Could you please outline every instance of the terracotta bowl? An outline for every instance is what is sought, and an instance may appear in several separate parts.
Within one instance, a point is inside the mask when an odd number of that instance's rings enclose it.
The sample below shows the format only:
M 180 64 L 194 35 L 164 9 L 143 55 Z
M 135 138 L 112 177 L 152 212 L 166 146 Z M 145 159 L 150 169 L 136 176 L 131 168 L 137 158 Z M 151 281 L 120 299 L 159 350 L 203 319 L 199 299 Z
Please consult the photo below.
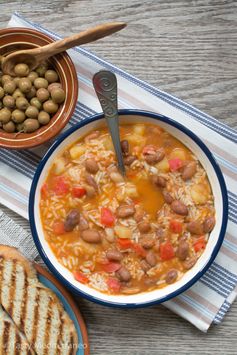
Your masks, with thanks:
M 57 135 L 64 127 L 70 119 L 74 111 L 77 102 L 78 92 L 78 83 L 76 71 L 73 63 L 66 51 L 53 57 L 49 61 L 58 73 L 62 86 L 65 91 L 66 95 L 65 101 L 60 107 L 56 114 L 52 117 L 48 125 L 43 126 L 33 133 L 7 133 L 0 129 L 0 147 L 16 149 L 23 149 L 37 146 L 46 142 Z M 0 55 L 6 55 L 17 50 L 33 48 L 45 45 L 54 41 L 51 37 L 41 32 L 32 29 L 20 28 L 14 27 L 0 30 Z

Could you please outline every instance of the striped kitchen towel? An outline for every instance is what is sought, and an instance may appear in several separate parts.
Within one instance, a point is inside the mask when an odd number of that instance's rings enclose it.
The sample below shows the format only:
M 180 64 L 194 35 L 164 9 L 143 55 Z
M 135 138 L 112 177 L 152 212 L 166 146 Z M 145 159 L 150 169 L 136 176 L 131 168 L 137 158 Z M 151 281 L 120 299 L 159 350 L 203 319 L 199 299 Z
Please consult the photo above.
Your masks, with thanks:
M 75 64 L 80 85 L 79 101 L 74 114 L 71 119 L 68 127 L 93 114 L 102 111 L 92 86 L 92 77 L 95 72 L 105 68 L 111 70 L 117 75 L 119 91 L 119 108 L 138 108 L 156 112 L 173 118 L 193 131 L 203 140 L 213 153 L 224 174 L 229 194 L 229 219 L 227 231 L 223 245 L 215 261 L 206 273 L 193 287 L 174 299 L 165 303 L 164 305 L 192 323 L 202 331 L 207 331 L 212 323 L 216 324 L 220 323 L 237 295 L 237 236 L 236 232 L 237 216 L 237 153 L 236 145 L 237 139 L 237 132 L 188 104 L 134 77 L 105 61 L 88 51 L 80 47 L 68 51 Z M 29 150 L 17 151 L 1 149 L 0 154 L 0 202 L 24 217 L 28 218 L 27 213 L 28 199 L 31 182 L 38 163 L 48 146 L 42 146 Z M 29 27 L 43 31 L 56 39 L 60 38 L 56 34 L 49 31 L 36 24 L 26 20 L 16 13 L 11 18 L 9 26 Z

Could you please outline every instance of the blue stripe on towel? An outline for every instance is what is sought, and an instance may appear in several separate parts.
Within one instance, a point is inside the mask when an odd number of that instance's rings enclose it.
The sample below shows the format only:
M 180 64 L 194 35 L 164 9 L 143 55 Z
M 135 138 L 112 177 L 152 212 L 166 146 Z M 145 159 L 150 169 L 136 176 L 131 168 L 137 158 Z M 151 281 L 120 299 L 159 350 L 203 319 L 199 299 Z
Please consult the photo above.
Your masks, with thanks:
M 222 321 L 225 315 L 229 309 L 231 305 L 231 303 L 229 303 L 226 299 L 218 312 L 215 317 L 213 321 L 214 324 L 220 324 Z

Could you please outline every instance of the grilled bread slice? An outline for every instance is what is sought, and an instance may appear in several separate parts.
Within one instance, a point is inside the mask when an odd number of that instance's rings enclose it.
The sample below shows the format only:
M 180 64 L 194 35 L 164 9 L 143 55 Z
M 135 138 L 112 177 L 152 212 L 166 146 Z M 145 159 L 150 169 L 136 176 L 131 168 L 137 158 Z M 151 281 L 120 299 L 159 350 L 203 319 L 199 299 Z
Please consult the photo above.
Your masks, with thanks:
M 35 353 L 31 348 L 24 335 L 20 332 L 11 319 L 4 310 L 0 306 L 0 355 L 16 355 L 14 354 L 23 355 L 34 355 Z
M 8 247 L 0 245 L 0 302 L 19 330 L 23 333 L 31 347 L 37 355 L 61 355 L 67 355 L 76 353 L 78 341 L 75 326 L 62 306 L 60 302 L 54 293 L 39 282 L 34 267 L 14 248 Z

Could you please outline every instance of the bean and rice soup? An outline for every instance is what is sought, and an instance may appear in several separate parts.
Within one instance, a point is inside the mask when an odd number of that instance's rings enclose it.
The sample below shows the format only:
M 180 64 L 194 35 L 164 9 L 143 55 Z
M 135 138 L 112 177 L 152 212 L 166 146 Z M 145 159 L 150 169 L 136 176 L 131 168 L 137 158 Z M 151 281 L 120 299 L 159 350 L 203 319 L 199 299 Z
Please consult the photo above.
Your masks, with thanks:
M 147 124 L 120 125 L 121 144 L 126 170 L 126 177 L 122 176 L 117 169 L 115 155 L 110 136 L 105 127 L 91 132 L 68 148 L 55 160 L 41 189 L 40 210 L 45 237 L 58 261 L 71 271 L 77 281 L 108 294 L 133 294 L 162 288 L 180 279 L 186 271 L 193 267 L 204 250 L 210 234 L 215 224 L 215 213 L 213 195 L 206 173 L 200 163 L 190 150 L 174 137 L 157 125 Z

